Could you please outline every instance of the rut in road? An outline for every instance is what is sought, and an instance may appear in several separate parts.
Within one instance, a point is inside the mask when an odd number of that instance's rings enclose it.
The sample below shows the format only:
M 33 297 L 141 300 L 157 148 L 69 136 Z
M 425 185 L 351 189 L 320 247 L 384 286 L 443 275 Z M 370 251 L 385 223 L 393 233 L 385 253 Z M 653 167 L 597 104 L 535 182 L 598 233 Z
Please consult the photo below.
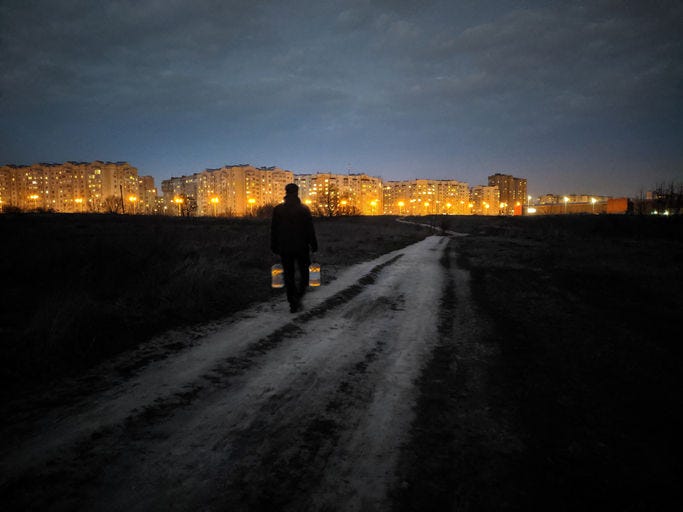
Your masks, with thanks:
M 61 509 L 136 510 L 164 509 L 249 510 L 264 508 L 275 510 L 353 510 L 386 508 L 387 492 L 394 482 L 396 458 L 409 430 L 415 399 L 415 380 L 438 340 L 440 305 L 447 270 L 439 263 L 450 239 L 436 236 L 353 268 L 336 281 L 307 297 L 307 311 L 292 317 L 281 300 L 256 308 L 191 347 L 136 370 L 127 379 L 67 407 L 54 410 L 32 421 L 33 435 L 3 450 L 3 492 L 12 503 Z

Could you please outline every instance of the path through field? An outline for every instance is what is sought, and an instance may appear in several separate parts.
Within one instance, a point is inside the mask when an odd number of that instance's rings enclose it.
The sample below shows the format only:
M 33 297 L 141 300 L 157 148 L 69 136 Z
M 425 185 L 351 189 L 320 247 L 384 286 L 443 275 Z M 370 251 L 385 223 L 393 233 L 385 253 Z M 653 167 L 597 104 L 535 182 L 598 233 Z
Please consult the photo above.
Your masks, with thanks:
M 233 317 L 211 333 L 182 343 L 163 337 L 105 367 L 65 389 L 59 389 L 28 407 L 10 409 L 2 433 L 0 488 L 4 504 L 16 509 L 89 510 L 384 510 L 395 507 L 392 491 L 401 487 L 396 465 L 405 450 L 421 450 L 410 440 L 421 376 L 437 347 L 457 343 L 465 353 L 476 340 L 477 320 L 469 304 L 468 275 L 456 266 L 450 237 L 432 236 L 423 241 L 346 270 L 335 281 L 306 295 L 304 312 L 290 315 L 283 295 Z M 417 453 L 419 459 L 433 454 Z

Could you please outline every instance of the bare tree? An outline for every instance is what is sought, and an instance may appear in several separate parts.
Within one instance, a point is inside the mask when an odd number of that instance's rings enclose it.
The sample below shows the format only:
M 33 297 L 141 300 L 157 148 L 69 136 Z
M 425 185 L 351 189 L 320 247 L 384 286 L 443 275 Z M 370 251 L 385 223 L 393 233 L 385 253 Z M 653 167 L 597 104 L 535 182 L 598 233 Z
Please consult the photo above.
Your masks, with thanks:
M 181 199 L 180 206 L 180 215 L 188 217 L 192 216 L 195 214 L 198 207 L 196 198 L 192 196 L 188 196 L 182 193 L 179 197 Z
M 319 216 L 324 216 L 331 217 L 339 215 L 339 196 L 337 187 L 333 185 L 329 185 L 327 188 L 325 193 L 318 196 L 318 201 L 315 213 Z
M 103 211 L 106 213 L 113 213 L 117 214 L 122 212 L 122 206 L 121 201 L 119 197 L 114 195 L 112 195 L 105 198 L 102 204 Z
M 272 217 L 273 211 L 276 205 L 275 203 L 270 203 L 258 207 L 254 210 L 253 215 L 254 217 L 262 219 L 268 219 Z

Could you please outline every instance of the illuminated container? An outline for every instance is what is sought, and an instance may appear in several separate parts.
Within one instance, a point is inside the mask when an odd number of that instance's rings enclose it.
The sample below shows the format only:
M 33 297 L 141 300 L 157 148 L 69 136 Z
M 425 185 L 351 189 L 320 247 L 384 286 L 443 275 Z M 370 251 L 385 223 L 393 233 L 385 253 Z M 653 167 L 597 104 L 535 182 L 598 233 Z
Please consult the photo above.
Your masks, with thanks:
M 284 287 L 284 272 L 282 264 L 274 264 L 271 268 L 271 284 L 272 288 L 280 288 Z
M 317 287 L 321 285 L 321 267 L 319 263 L 311 263 L 309 266 L 309 286 L 313 287 Z

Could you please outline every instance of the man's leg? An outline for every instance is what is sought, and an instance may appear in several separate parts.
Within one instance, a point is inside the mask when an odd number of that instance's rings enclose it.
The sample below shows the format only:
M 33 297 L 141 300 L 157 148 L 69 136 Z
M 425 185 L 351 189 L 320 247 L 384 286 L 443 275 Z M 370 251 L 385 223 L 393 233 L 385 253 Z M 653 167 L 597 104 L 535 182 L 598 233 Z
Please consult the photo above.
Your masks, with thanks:
M 286 254 L 282 253 L 281 258 L 284 274 L 284 279 L 287 297 L 290 307 L 297 304 L 299 300 L 298 293 L 296 288 L 295 273 L 295 255 L 291 254 Z
M 306 253 L 298 255 L 297 262 L 299 270 L 299 287 L 298 289 L 299 297 L 303 297 L 307 290 L 309 281 L 309 273 L 310 257 L 307 251 Z

